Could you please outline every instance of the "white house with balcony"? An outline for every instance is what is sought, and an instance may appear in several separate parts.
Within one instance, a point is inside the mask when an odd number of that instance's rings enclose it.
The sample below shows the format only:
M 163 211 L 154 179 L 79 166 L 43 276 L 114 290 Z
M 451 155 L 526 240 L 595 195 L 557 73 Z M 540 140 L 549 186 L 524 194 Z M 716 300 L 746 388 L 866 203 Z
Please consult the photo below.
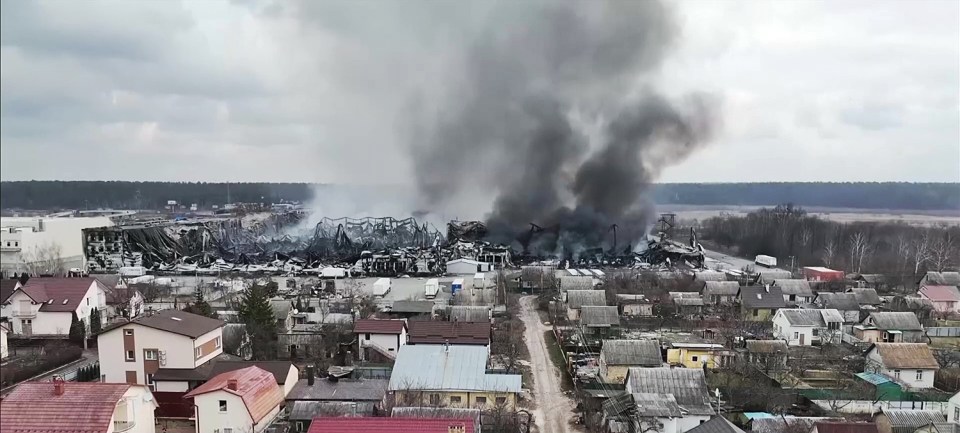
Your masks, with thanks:
M 74 431 L 116 433 L 154 433 L 156 428 L 154 414 L 157 404 L 150 390 L 143 386 L 119 383 L 65 382 L 61 379 L 50 382 L 27 382 L 20 385 L 4 398 L 2 405 L 2 431 L 7 432 L 61 432 Z
M 171 309 L 139 317 L 131 321 L 113 326 L 98 336 L 99 360 L 104 381 L 147 385 L 156 391 L 173 392 L 186 392 L 190 387 L 190 381 L 154 382 L 153 376 L 159 372 L 173 369 L 179 371 L 196 369 L 222 354 L 222 331 L 225 323 L 216 319 Z
M 99 314 L 103 320 L 106 307 L 106 288 L 97 279 L 87 277 L 77 278 L 31 278 L 24 285 L 16 284 L 13 290 L 5 290 L 0 296 L 0 314 L 10 325 L 11 334 L 15 336 L 53 336 L 68 337 L 74 313 L 90 329 L 91 318 L 92 314 Z
M 395 359 L 400 347 L 407 343 L 408 335 L 408 328 L 405 320 L 395 320 L 361 319 L 354 322 L 354 333 L 357 337 L 358 343 L 358 348 L 361 359 L 368 360 L 374 355 L 370 352 L 375 352 L 390 360 Z

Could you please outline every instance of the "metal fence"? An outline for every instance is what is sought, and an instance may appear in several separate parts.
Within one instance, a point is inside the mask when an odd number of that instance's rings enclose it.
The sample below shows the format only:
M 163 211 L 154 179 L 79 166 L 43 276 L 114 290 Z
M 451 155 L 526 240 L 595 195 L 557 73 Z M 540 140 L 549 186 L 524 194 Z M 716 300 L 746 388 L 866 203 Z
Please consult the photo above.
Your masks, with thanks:
M 930 327 L 926 328 L 926 332 L 927 336 L 932 337 L 960 337 L 960 327 Z

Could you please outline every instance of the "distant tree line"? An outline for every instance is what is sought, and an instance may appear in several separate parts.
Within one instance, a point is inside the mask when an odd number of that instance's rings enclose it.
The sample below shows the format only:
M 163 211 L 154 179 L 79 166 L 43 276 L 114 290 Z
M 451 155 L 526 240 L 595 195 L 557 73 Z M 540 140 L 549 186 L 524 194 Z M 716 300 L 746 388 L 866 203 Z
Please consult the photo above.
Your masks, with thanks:
M 875 273 L 887 275 L 891 287 L 902 286 L 910 287 L 925 271 L 941 271 L 955 269 L 960 259 L 960 226 L 920 227 L 897 222 L 886 223 L 866 222 L 842 223 L 823 219 L 807 214 L 802 208 L 791 205 L 782 205 L 774 208 L 763 208 L 743 216 L 722 216 L 710 218 L 701 223 L 701 236 L 709 244 L 745 257 L 763 254 L 777 257 L 781 268 L 791 267 L 791 262 L 798 268 L 802 266 L 823 266 L 851 273 Z
M 870 183 L 812 183 L 784 182 L 778 183 L 658 184 L 654 192 L 655 201 L 660 204 L 773 206 L 782 203 L 790 203 L 810 207 L 833 207 L 875 209 L 946 210 L 960 210 L 960 183 L 912 183 L 892 182 Z
M 185 205 L 196 204 L 202 208 L 233 202 L 260 203 L 276 203 L 282 201 L 306 201 L 312 198 L 315 187 L 339 188 L 335 185 L 319 185 L 304 183 L 237 183 L 169 182 L 80 181 L 13 181 L 0 183 L 0 207 L 7 209 L 30 209 L 37 210 L 114 208 L 137 209 L 162 209 L 170 199 Z M 654 201 L 663 204 L 707 205 L 748 205 L 761 206 L 789 202 L 808 207 L 838 207 L 872 209 L 951 210 L 960 209 L 960 183 L 781 183 L 659 184 L 654 190 Z

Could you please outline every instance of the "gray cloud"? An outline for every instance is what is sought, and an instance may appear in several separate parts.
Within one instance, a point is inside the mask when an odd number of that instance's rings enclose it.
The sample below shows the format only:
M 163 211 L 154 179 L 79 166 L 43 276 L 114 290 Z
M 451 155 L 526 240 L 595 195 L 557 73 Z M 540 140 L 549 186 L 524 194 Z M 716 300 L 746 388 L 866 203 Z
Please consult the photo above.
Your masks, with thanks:
M 0 173 L 4 180 L 37 178 L 203 180 L 280 180 L 412 184 L 416 169 L 406 156 L 417 141 L 432 136 L 427 126 L 454 115 L 436 102 L 456 94 L 468 77 L 459 69 L 474 40 L 496 42 L 495 24 L 508 28 L 529 18 L 534 5 L 528 2 L 276 2 L 260 0 L 187 2 L 23 1 L 1 0 L 0 8 Z M 944 1 L 811 3 L 754 1 L 745 3 L 682 1 L 675 6 L 680 30 L 660 71 L 646 75 L 671 101 L 695 88 L 721 96 L 725 127 L 711 145 L 692 153 L 687 161 L 662 173 L 668 181 L 830 180 L 960 180 L 960 5 Z M 618 77 L 627 84 L 583 83 L 576 77 L 604 75 L 604 70 L 584 70 L 550 62 L 549 42 L 544 55 L 521 59 L 526 70 L 557 72 L 545 78 L 567 82 L 586 112 L 601 112 L 596 95 L 606 92 L 635 93 L 641 79 Z M 493 157 L 481 155 L 462 166 L 503 176 L 505 170 Z M 584 55 L 619 59 L 627 43 Z M 852 170 L 842 162 L 857 159 L 872 170 Z M 490 122 L 491 141 L 507 135 Z M 795 170 L 780 170 L 787 160 Z M 482 181 L 471 187 L 483 193 Z

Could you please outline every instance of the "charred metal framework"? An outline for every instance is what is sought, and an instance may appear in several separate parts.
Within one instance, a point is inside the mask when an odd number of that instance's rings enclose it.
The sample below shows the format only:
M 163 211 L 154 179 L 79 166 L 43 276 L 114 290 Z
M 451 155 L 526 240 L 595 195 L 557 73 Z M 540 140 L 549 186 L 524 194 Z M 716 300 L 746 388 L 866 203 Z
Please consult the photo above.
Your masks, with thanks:
M 671 214 L 660 219 L 660 236 L 650 238 L 642 251 L 636 253 L 629 243 L 622 251 L 617 243 L 617 225 L 611 225 L 605 235 L 613 239 L 608 250 L 599 246 L 586 248 L 575 257 L 554 257 L 542 251 L 531 251 L 539 236 L 551 234 L 554 229 L 533 224 L 516 238 L 513 245 L 486 242 L 487 229 L 484 223 L 477 221 L 452 221 L 447 224 L 446 238 L 432 225 L 414 218 L 398 219 L 390 217 L 346 218 L 323 218 L 309 231 L 296 231 L 306 216 L 300 211 L 271 213 L 261 219 L 248 216 L 189 221 L 154 221 L 83 230 L 84 246 L 90 272 L 115 272 L 124 266 L 142 266 L 154 272 L 191 273 L 241 272 L 294 274 L 334 266 L 351 269 L 355 273 L 372 276 L 433 275 L 444 273 L 447 261 L 465 258 L 491 263 L 500 268 L 553 259 L 571 266 L 631 267 L 643 265 L 703 267 L 703 250 L 692 231 L 689 246 L 671 239 L 674 223 Z

